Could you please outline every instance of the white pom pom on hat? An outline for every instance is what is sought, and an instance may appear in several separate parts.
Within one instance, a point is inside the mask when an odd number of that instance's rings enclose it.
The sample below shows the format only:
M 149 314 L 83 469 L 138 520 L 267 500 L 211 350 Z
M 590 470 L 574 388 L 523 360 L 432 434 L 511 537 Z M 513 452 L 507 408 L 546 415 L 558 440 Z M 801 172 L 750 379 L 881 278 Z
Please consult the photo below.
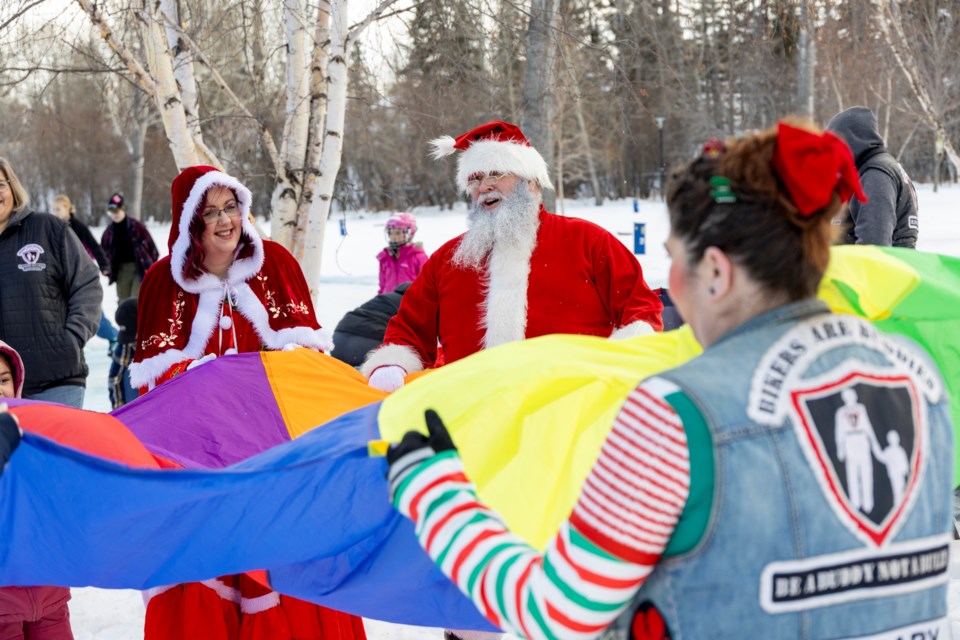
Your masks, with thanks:
M 472 174 L 496 172 L 516 175 L 526 180 L 536 180 L 542 189 L 553 189 L 547 165 L 544 159 L 531 145 L 517 125 L 500 121 L 492 121 L 465 133 L 455 139 L 449 136 L 442 136 L 431 141 L 432 150 L 431 155 L 435 160 L 451 155 L 458 150 L 462 152 L 458 159 L 457 183 L 462 190 L 468 191 L 467 181 Z

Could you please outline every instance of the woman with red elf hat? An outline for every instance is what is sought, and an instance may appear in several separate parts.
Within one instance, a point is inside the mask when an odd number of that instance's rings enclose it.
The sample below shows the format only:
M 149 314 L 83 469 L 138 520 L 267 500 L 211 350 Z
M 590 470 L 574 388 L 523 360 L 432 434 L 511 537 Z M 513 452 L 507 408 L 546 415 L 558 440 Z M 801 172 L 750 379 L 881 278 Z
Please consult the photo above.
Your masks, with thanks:
M 671 296 L 705 352 L 677 368 L 642 381 L 621 407 L 570 516 L 542 554 L 514 536 L 501 518 L 480 502 L 440 416 L 426 411 L 427 435 L 412 430 L 388 451 L 390 495 L 395 506 L 414 521 L 421 544 L 494 625 L 527 638 L 573 639 L 754 638 L 931 638 L 948 636 L 947 587 L 952 521 L 952 429 L 947 396 L 937 369 L 922 349 L 908 339 L 883 335 L 864 319 L 832 313 L 815 295 L 828 264 L 835 215 L 852 196 L 864 199 L 849 149 L 841 140 L 804 122 L 791 120 L 755 135 L 707 145 L 702 154 L 673 171 L 667 189 Z M 891 489 L 895 472 L 884 463 L 893 447 L 909 462 L 902 492 Z M 874 464 L 856 474 L 857 486 L 847 486 L 852 449 Z M 867 417 L 885 450 L 858 436 Z M 844 395 L 856 391 L 857 411 L 844 410 Z M 871 497 L 869 501 L 853 501 L 854 492 Z

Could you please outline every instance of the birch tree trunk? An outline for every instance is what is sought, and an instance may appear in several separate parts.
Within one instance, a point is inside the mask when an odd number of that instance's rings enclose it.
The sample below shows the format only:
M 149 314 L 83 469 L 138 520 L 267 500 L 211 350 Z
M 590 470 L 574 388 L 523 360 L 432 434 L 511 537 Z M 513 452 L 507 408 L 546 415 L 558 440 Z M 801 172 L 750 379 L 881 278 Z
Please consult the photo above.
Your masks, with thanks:
M 556 0 L 532 0 L 527 38 L 527 52 L 521 99 L 521 128 L 533 147 L 542 155 L 549 167 L 553 167 L 553 129 L 555 106 L 552 93 L 555 87 L 555 45 L 552 37 L 557 21 Z M 550 192 L 544 192 L 544 205 L 551 211 L 555 206 L 555 196 Z
M 178 0 L 159 0 L 158 9 L 164 20 L 164 28 L 168 48 L 173 56 L 174 77 L 179 86 L 188 129 L 195 141 L 200 145 L 203 141 L 199 115 L 199 102 L 194 67 L 194 57 L 191 49 L 180 36 L 180 31 L 185 30 L 186 26 L 180 13 Z
M 890 48 L 896 62 L 905 75 L 926 119 L 938 138 L 942 140 L 944 152 L 954 166 L 960 168 L 960 157 L 948 136 L 943 115 L 936 107 L 930 92 L 918 70 L 917 62 L 904 32 L 902 19 L 897 0 L 875 0 L 877 10 L 877 21 L 886 41 Z
M 601 192 L 589 133 L 584 115 L 582 93 L 578 76 L 578 71 L 570 61 L 574 59 L 564 46 L 562 58 L 573 99 L 574 114 L 577 122 L 580 144 L 587 160 L 588 172 L 596 206 L 602 206 L 604 198 Z M 562 164 L 558 162 L 558 179 L 557 190 L 561 208 L 564 196 L 562 187 L 563 173 Z M 561 153 L 561 142 L 563 138 L 562 133 L 558 138 L 558 153 Z M 563 117 L 559 117 L 557 122 L 563 122 Z
M 146 61 L 146 67 L 140 63 L 134 54 L 114 33 L 96 3 L 91 0 L 75 0 L 99 32 L 100 36 L 123 63 L 138 83 L 156 102 L 168 143 L 178 168 L 204 163 L 220 167 L 217 157 L 199 141 L 194 138 L 187 123 L 187 116 L 174 72 L 173 56 L 167 44 L 164 26 L 166 22 L 159 8 L 159 3 L 145 0 L 142 11 L 136 13 L 141 23 L 141 31 Z
M 136 89 L 133 96 L 133 130 L 130 141 L 131 169 L 131 178 L 132 193 L 129 201 L 128 214 L 137 219 L 143 219 L 142 213 L 145 139 L 149 126 L 149 121 L 145 102 L 146 96 Z
M 581 97 L 578 85 L 575 92 L 574 103 L 575 115 L 577 120 L 581 144 L 587 160 L 588 170 L 596 206 L 602 206 L 604 198 L 601 192 L 589 135 L 584 117 Z
M 129 93 L 121 88 L 124 83 L 117 76 L 104 89 L 112 92 L 114 100 L 104 102 L 104 110 L 111 129 L 116 137 L 123 140 L 125 148 L 130 158 L 130 194 L 127 200 L 127 214 L 134 218 L 141 219 L 143 185 L 145 137 L 150 125 L 150 114 L 147 108 L 148 95 L 136 86 L 132 88 L 129 100 L 130 111 L 124 119 L 121 114 L 121 110 L 128 105 L 126 98 Z
M 312 68 L 311 130 L 322 131 L 322 137 L 317 135 L 308 151 L 309 172 L 306 178 L 293 246 L 288 248 L 300 263 L 315 303 L 319 303 L 318 296 L 325 230 L 331 207 L 336 179 L 341 165 L 348 81 L 348 51 L 350 46 L 366 28 L 398 0 L 383 0 L 359 23 L 351 29 L 347 25 L 348 0 L 331 0 L 327 6 L 321 1 L 317 32 L 317 47 L 322 46 L 326 39 L 321 37 L 329 27 L 329 55 L 315 51 Z M 313 166 L 314 157 L 317 163 L 315 178 Z M 320 76 L 326 67 L 325 80 Z
M 297 210 L 297 224 L 291 249 L 298 260 L 302 260 L 308 241 L 306 236 L 311 206 L 314 199 L 314 191 L 320 171 L 320 161 L 322 152 L 328 100 L 328 81 L 327 72 L 329 53 L 324 44 L 330 41 L 330 3 L 324 0 L 320 0 L 318 7 L 314 51 L 311 69 L 309 140 L 303 184 L 300 200 Z
M 303 239 L 293 247 L 293 254 L 299 260 L 315 303 L 317 299 L 324 237 L 332 201 L 335 182 L 341 162 L 347 93 L 348 73 L 347 47 L 349 42 L 347 20 L 348 0 L 333 0 L 330 4 L 330 43 L 327 80 L 328 100 L 322 147 L 319 162 L 319 174 L 315 183 L 315 196 L 309 207 L 304 233 L 298 236 Z
M 280 153 L 282 164 L 282 171 L 277 180 L 272 196 L 271 235 L 273 239 L 287 247 L 292 247 L 298 206 L 302 190 L 308 142 L 310 112 L 308 50 L 302 0 L 284 0 L 284 18 L 287 54 L 286 59 L 286 96 L 284 128 Z
M 814 118 L 815 113 L 815 86 L 817 59 L 816 47 L 815 24 L 813 13 L 814 9 L 807 2 L 803 2 L 800 7 L 800 31 L 798 41 L 799 54 L 797 58 L 798 68 L 797 108 L 799 114 Z
M 168 141 L 178 168 L 182 169 L 189 166 L 200 164 L 200 155 L 187 123 L 187 117 L 174 74 L 173 61 L 167 46 L 166 37 L 160 21 L 162 18 L 156 10 L 145 14 L 142 19 L 143 39 L 148 67 L 156 81 L 154 95 Z

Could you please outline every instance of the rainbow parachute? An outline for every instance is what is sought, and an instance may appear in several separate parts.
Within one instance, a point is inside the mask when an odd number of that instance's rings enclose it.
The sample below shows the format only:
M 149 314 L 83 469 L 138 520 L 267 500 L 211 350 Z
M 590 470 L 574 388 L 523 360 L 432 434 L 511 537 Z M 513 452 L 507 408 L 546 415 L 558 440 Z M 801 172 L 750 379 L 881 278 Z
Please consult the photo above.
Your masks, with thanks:
M 423 409 L 433 407 L 444 417 L 483 500 L 502 514 L 515 532 L 542 548 L 569 512 L 621 401 L 641 379 L 691 358 L 699 349 L 688 329 L 683 330 L 621 341 L 572 336 L 549 336 L 488 350 L 423 376 L 386 399 L 352 369 L 328 357 L 306 350 L 228 356 L 186 373 L 109 416 L 30 401 L 10 402 L 27 432 L 0 481 L 0 584 L 42 584 L 139 589 L 264 568 L 277 591 L 366 617 L 417 625 L 488 629 L 489 625 L 418 547 L 411 525 L 388 505 L 384 458 L 368 455 L 370 441 L 397 439 L 406 429 L 421 426 Z M 951 394 L 954 420 L 960 426 L 960 313 L 960 260 L 905 250 L 850 247 L 836 249 L 820 294 L 835 310 L 867 316 L 883 331 L 908 335 L 925 346 L 939 365 Z

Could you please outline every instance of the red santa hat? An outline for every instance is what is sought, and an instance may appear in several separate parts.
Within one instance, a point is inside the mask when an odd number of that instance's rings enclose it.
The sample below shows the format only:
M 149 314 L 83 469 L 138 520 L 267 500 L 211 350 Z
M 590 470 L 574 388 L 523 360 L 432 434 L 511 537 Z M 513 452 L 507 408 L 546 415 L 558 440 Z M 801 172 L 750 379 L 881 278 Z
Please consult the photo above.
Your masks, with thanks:
M 553 189 L 547 165 L 544 159 L 531 145 L 520 129 L 515 125 L 500 121 L 493 121 L 480 126 L 456 138 L 445 136 L 432 140 L 430 144 L 434 147 L 431 156 L 436 159 L 451 155 L 457 150 L 462 151 L 458 159 L 457 185 L 464 191 L 468 191 L 467 182 L 470 176 L 476 173 L 497 172 L 516 175 L 525 180 L 536 180 L 542 189 Z
M 173 278 L 183 289 L 191 293 L 199 293 L 206 289 L 223 285 L 222 281 L 210 273 L 195 279 L 186 278 L 184 271 L 187 253 L 191 245 L 189 230 L 192 219 L 200 214 L 206 192 L 213 187 L 220 186 L 230 189 L 236 197 L 241 213 L 241 233 L 254 250 L 252 255 L 234 261 L 227 274 L 227 283 L 245 282 L 262 268 L 264 257 L 263 242 L 249 219 L 252 201 L 251 192 L 237 179 L 212 166 L 199 165 L 186 168 L 176 177 L 171 186 L 172 210 L 172 224 L 168 240 Z

